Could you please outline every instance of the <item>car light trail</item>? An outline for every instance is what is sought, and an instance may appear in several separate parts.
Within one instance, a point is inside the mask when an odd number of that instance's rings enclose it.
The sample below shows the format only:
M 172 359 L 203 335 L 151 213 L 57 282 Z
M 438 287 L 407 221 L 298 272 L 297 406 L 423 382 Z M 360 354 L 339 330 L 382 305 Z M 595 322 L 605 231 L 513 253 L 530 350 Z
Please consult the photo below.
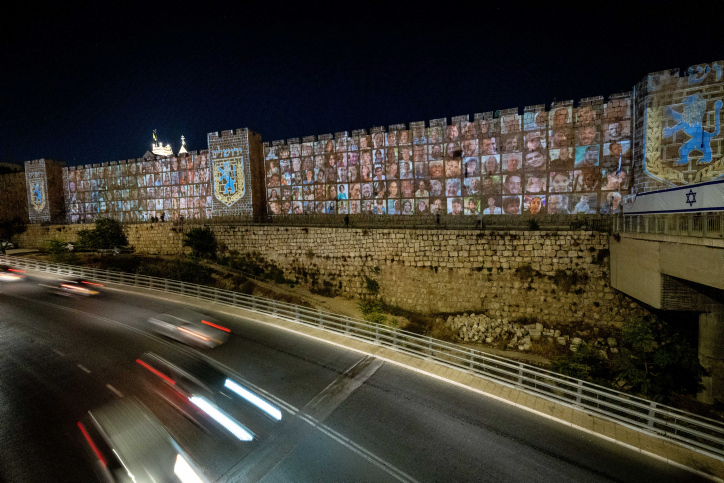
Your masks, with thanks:
M 150 371 L 168 382 L 173 385 L 176 385 L 175 381 L 161 372 L 144 362 L 139 359 L 135 361 Z
M 226 379 L 225 386 L 263 411 L 276 420 L 282 420 L 282 414 L 280 410 L 265 401 L 256 395 L 249 391 L 230 379 Z
M 212 327 L 228 332 L 230 332 L 230 329 L 205 320 L 202 320 L 202 324 L 203 323 Z
M 178 330 L 185 332 L 200 339 L 207 341 L 210 339 L 190 330 L 186 329 L 182 327 L 177 327 Z
M 8 268 L 8 271 L 20 273 L 27 273 L 23 270 L 14 269 L 10 268 L 9 270 Z
M 79 421 L 77 424 L 88 443 L 93 450 L 97 457 L 103 465 L 104 467 L 108 466 L 105 459 L 95 444 L 82 423 Z
M 180 479 L 182 483 L 203 483 L 203 481 L 193 470 L 187 461 L 178 453 L 174 467 L 174 474 Z
M 92 285 L 102 287 L 103 287 L 103 285 L 98 283 L 89 282 L 85 281 L 83 281 L 81 282 L 85 284 Z
M 230 417 L 224 413 L 203 397 L 193 396 L 188 399 L 194 404 L 205 412 L 239 439 L 243 441 L 251 441 L 253 437 L 252 433 Z

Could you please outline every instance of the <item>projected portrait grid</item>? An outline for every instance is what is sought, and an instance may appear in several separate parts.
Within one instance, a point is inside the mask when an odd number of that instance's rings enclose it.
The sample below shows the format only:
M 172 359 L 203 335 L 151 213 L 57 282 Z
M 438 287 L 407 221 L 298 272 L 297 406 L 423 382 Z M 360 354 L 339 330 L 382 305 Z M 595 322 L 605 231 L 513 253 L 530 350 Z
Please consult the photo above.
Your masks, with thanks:
M 268 212 L 274 215 L 305 214 L 378 214 L 397 215 L 448 214 L 452 215 L 605 213 L 618 211 L 621 194 L 627 192 L 630 166 L 630 119 L 613 119 L 592 110 L 581 113 L 569 106 L 525 117 L 515 114 L 492 118 L 426 127 L 413 123 L 408 130 L 382 132 L 295 144 L 265 146 L 265 159 Z
M 67 211 L 70 222 L 89 222 L 98 218 L 111 217 L 123 222 L 139 222 L 148 221 L 155 217 L 166 220 L 211 218 L 211 196 L 206 152 L 199 155 L 175 156 L 154 160 L 142 160 L 117 164 L 111 163 L 96 167 L 68 168 L 64 175 Z

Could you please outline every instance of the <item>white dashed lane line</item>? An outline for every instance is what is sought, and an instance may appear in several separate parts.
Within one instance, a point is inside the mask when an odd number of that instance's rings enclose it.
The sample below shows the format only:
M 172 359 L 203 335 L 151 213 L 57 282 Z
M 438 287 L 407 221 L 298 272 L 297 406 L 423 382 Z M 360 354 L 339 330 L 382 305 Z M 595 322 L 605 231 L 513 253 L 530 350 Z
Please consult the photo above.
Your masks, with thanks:
M 66 355 L 62 352 L 56 349 L 53 349 L 53 352 L 62 357 L 66 357 Z
M 110 384 L 106 384 L 106 387 L 117 396 L 122 398 L 123 396 L 123 394 L 111 385 Z
M 78 367 L 82 370 L 87 373 L 91 373 L 91 371 L 84 366 L 80 364 L 77 364 L 77 368 Z

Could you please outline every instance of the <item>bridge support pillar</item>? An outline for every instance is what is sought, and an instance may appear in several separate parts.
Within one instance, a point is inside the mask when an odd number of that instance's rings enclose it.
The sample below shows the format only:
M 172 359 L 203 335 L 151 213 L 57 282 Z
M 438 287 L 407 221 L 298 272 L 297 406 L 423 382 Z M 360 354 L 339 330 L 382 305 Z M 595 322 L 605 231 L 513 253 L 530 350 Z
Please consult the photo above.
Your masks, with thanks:
M 710 375 L 701 378 L 705 389 L 697 395 L 697 399 L 703 403 L 712 404 L 717 400 L 724 402 L 724 304 L 713 304 L 710 311 L 699 314 L 699 335 L 698 350 L 700 363 Z

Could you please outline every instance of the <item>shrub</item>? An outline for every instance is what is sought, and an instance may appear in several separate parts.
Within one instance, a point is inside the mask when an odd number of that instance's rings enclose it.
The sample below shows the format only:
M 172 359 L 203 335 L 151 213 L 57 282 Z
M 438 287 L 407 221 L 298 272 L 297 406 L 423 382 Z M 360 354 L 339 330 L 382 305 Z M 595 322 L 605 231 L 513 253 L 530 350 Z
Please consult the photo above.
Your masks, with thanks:
M 184 235 L 183 246 L 192 248 L 192 256 L 200 258 L 211 258 L 215 257 L 217 249 L 217 242 L 214 234 L 210 228 L 193 228 Z
M 213 269 L 204 266 L 192 261 L 170 261 L 158 260 L 151 263 L 145 263 L 138 267 L 137 273 L 154 277 L 165 278 L 202 285 L 210 284 L 213 280 L 212 275 Z
M 82 230 L 78 232 L 78 244 L 87 249 L 109 249 L 119 247 L 127 246 L 128 242 L 122 226 L 117 220 L 109 218 L 103 218 L 96 220 L 94 228 L 89 230 Z
M 364 277 L 365 287 L 368 292 L 372 294 L 378 294 L 379 292 L 379 283 L 375 280 L 365 275 Z
M 524 264 L 516 268 L 514 272 L 519 279 L 524 281 L 529 280 L 539 272 L 532 268 L 531 264 L 527 263 L 529 264 Z
M 538 220 L 534 219 L 529 219 L 527 223 L 528 223 L 528 229 L 531 231 L 537 231 L 541 228 L 540 227 Z

